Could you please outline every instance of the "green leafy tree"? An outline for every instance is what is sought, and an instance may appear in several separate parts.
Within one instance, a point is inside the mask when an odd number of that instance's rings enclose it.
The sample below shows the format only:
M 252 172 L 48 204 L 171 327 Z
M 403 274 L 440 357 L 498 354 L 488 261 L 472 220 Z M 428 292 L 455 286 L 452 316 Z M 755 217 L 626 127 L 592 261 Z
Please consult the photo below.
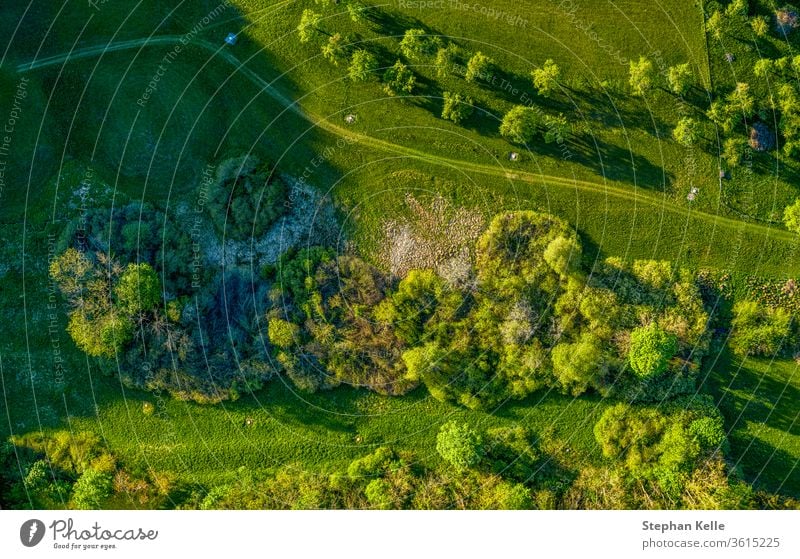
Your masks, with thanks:
M 374 54 L 364 49 L 358 49 L 353 53 L 348 71 L 349 76 L 352 81 L 366 81 L 372 78 L 374 73 L 378 67 L 378 61 Z
M 670 90 L 677 95 L 684 95 L 692 88 L 694 81 L 694 77 L 689 63 L 685 63 L 670 67 L 668 71 L 667 78 L 668 85 Z
M 629 83 L 635 95 L 641 96 L 645 94 L 653 88 L 655 80 L 655 72 L 653 63 L 644 56 L 640 56 L 639 61 L 630 61 L 629 68 Z
M 741 357 L 755 355 L 775 356 L 790 333 L 791 315 L 782 308 L 771 308 L 754 301 L 739 301 L 734 306 L 733 310 L 732 331 L 729 343 L 735 354 Z
M 767 58 L 761 58 L 755 62 L 753 68 L 753 72 L 755 76 L 763 78 L 768 76 L 772 72 L 774 68 L 774 60 Z
M 632 369 L 639 377 L 644 378 L 654 377 L 666 371 L 669 361 L 675 354 L 677 350 L 677 340 L 675 336 L 663 330 L 655 323 L 651 323 L 646 326 L 634 329 L 631 333 L 628 359 Z
M 130 316 L 134 316 L 140 313 L 152 310 L 157 307 L 162 298 L 162 291 L 160 282 L 156 273 L 149 264 L 143 263 L 139 264 L 129 264 L 119 278 L 114 290 L 117 301 L 118 309 Z
M 338 66 L 341 61 L 347 58 L 348 50 L 347 46 L 343 37 L 340 33 L 334 33 L 321 48 L 321 52 L 326 59 L 333 64 Z
M 468 62 L 465 77 L 466 82 L 473 82 L 479 79 L 487 79 L 490 73 L 492 63 L 492 59 L 479 51 L 472 56 Z
M 50 277 L 56 282 L 63 293 L 68 297 L 75 297 L 79 295 L 93 271 L 93 264 L 83 253 L 73 248 L 68 248 L 65 252 L 52 260 L 49 269 Z
M 545 115 L 544 119 L 544 137 L 545 143 L 562 142 L 568 137 L 571 132 L 571 127 L 568 121 L 562 113 L 558 115 Z
M 437 50 L 435 62 L 437 77 L 442 79 L 448 76 L 454 69 L 459 55 L 460 49 L 454 44 L 450 43 L 445 47 L 440 48 Z
M 794 203 L 786 207 L 784 211 L 783 220 L 786 227 L 791 231 L 800 235 L 800 197 Z
M 448 92 L 443 92 L 443 103 L 442 118 L 458 124 L 468 118 L 473 112 L 473 101 L 470 97 L 464 96 L 458 93 Z
M 564 390 L 575 396 L 582 394 L 599 380 L 606 372 L 607 368 L 605 364 L 602 348 L 598 339 L 590 334 L 585 334 L 575 343 L 559 343 L 551 349 L 551 356 L 554 373 Z
M 319 25 L 322 17 L 320 14 L 310 9 L 305 9 L 302 13 L 300 22 L 296 28 L 301 43 L 308 43 L 316 34 L 320 33 Z
M 723 144 L 723 150 L 721 156 L 724 161 L 731 167 L 737 167 L 741 161 L 742 157 L 743 157 L 746 143 L 744 139 L 736 137 L 726 138 Z
M 72 505 L 77 509 L 86 510 L 98 509 L 102 507 L 103 501 L 111 495 L 113 487 L 111 474 L 93 469 L 89 468 L 80 476 L 73 487 Z
M 753 17 L 750 21 L 751 27 L 756 37 L 762 38 L 767 36 L 769 31 L 769 21 L 767 17 L 762 15 L 758 15 Z
M 748 118 L 755 112 L 755 101 L 748 84 L 742 82 L 738 82 L 735 88 L 728 97 L 728 100 L 731 112 L 738 115 L 741 118 Z
M 424 30 L 416 28 L 405 30 L 403 38 L 400 43 L 400 51 L 407 59 L 418 59 L 424 56 L 431 55 L 436 52 L 440 44 L 438 38 L 428 37 Z
M 547 97 L 552 93 L 557 86 L 561 76 L 560 67 L 551 59 L 547 59 L 542 67 L 534 69 L 531 73 L 533 84 L 540 96 Z
M 543 257 L 545 261 L 560 277 L 565 278 L 575 273 L 579 269 L 581 256 L 581 248 L 576 238 L 570 237 L 558 236 L 550 242 L 544 252 Z
M 504 117 L 500 126 L 500 134 L 504 137 L 513 142 L 522 144 L 531 142 L 538 132 L 541 121 L 538 111 L 530 107 L 518 105 L 509 110 Z
M 371 9 L 365 4 L 359 0 L 347 0 L 347 11 L 352 21 L 357 23 L 365 21 Z
M 748 12 L 749 6 L 748 0 L 731 0 L 731 2 L 726 6 L 725 13 L 728 17 L 733 17 L 737 16 L 742 17 L 746 17 Z
M 437 436 L 436 448 L 441 457 L 457 471 L 462 472 L 467 470 L 478 464 L 482 458 L 484 453 L 482 437 L 466 424 L 459 425 L 454 421 L 450 421 L 442 426 Z
M 718 10 L 716 10 L 709 17 L 706 22 L 706 29 L 709 34 L 718 40 L 722 37 L 725 25 L 725 21 L 722 13 Z
M 701 131 L 699 122 L 692 118 L 688 117 L 683 117 L 678 122 L 673 131 L 673 138 L 679 143 L 688 147 L 696 144 L 700 138 L 700 131 Z
M 411 93 L 416 85 L 416 77 L 411 69 L 410 69 L 398 59 L 394 65 L 385 72 L 384 77 L 384 90 L 388 95 L 393 96 L 402 93 Z

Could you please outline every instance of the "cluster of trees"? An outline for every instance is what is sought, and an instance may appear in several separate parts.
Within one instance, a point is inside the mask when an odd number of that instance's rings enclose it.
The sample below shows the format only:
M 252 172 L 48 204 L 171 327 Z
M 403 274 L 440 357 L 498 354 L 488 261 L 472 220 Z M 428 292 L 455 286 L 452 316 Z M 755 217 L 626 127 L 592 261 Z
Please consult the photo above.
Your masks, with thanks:
M 733 92 L 726 96 L 721 96 L 716 99 L 708 112 L 708 117 L 729 136 L 725 145 L 725 158 L 731 166 L 738 164 L 744 141 L 733 133 L 743 128 L 747 135 L 747 141 L 754 150 L 765 151 L 773 148 L 780 142 L 784 154 L 791 157 L 800 150 L 800 103 L 795 76 L 800 63 L 800 56 L 779 56 L 775 58 L 761 57 L 754 65 L 752 69 L 755 78 L 767 81 L 769 93 L 762 100 L 753 98 L 748 84 L 743 82 L 737 84 Z M 737 38 L 743 29 L 749 28 L 757 39 L 768 37 L 771 26 L 779 37 L 784 37 L 797 27 L 797 9 L 790 5 L 774 9 L 770 16 L 751 13 L 748 0 L 733 0 L 725 9 L 719 8 L 711 12 L 706 24 L 709 35 L 720 40 L 726 35 Z M 758 114 L 777 113 L 778 129 L 774 132 Z
M 268 163 L 263 163 L 253 156 L 225 160 L 217 167 L 215 179 L 208 184 L 207 205 L 210 218 L 219 235 L 236 240 L 244 240 L 261 237 L 289 208 L 289 194 L 287 186 Z
M 217 229 L 221 237 L 262 234 L 285 209 L 283 184 L 267 167 L 249 159 L 235 159 L 219 165 L 215 183 L 207 184 L 206 211 L 185 216 L 168 216 L 148 205 L 130 204 L 114 210 L 95 209 L 82 223 L 70 223 L 60 239 L 65 251 L 51 261 L 50 274 L 69 304 L 68 333 L 80 349 L 98 360 L 98 365 L 112 373 L 119 370 L 123 381 L 133 387 L 166 391 L 178 399 L 212 403 L 237 398 L 240 392 L 258 389 L 274 373 L 265 346 L 259 341 L 258 328 L 268 296 L 266 283 L 247 280 L 247 274 L 234 268 L 220 269 L 209 265 L 206 252 L 208 243 L 194 233 Z
M 124 469 L 95 434 L 88 432 L 54 431 L 13 437 L 0 448 L 0 504 L 5 508 L 60 509 L 67 508 L 78 509 L 127 508 L 131 506 L 157 508 L 165 503 L 174 484 L 170 476 L 134 474 Z
M 389 394 L 401 394 L 423 383 L 434 397 L 474 408 L 490 406 L 509 398 L 521 398 L 544 386 L 577 395 L 590 390 L 642 399 L 657 398 L 694 389 L 693 375 L 708 344 L 707 315 L 694 277 L 663 262 L 637 262 L 629 266 L 611 258 L 589 278 L 582 269 L 580 244 L 573 230 L 555 217 L 522 211 L 498 215 L 476 244 L 476 262 L 469 287 L 453 286 L 430 270 L 414 270 L 396 283 L 355 256 L 337 256 L 319 247 L 285 255 L 274 271 L 273 309 L 267 312 L 268 334 L 276 361 L 300 388 L 312 390 L 331 387 L 343 382 Z
M 618 474 L 626 485 L 640 484 L 645 494 L 656 502 L 670 504 L 671 508 L 704 506 L 713 503 L 709 508 L 749 508 L 752 500 L 752 489 L 746 484 L 737 480 L 726 467 L 723 458 L 727 443 L 722 417 L 710 397 L 691 396 L 677 399 L 657 407 L 631 405 L 620 403 L 606 410 L 594 428 L 595 437 L 605 457 L 612 459 Z M 697 474 L 714 462 L 720 463 L 726 473 L 719 484 L 709 484 L 702 496 L 697 493 Z

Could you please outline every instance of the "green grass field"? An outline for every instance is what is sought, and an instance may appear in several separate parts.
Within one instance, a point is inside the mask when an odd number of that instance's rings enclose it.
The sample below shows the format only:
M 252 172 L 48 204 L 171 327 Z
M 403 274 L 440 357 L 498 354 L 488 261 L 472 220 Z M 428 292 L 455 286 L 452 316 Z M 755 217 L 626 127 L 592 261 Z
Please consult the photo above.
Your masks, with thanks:
M 308 181 L 333 198 L 346 232 L 368 259 L 379 263 L 385 223 L 405 216 L 404 196 L 443 196 L 455 205 L 474 208 L 487 218 L 503 209 L 536 209 L 562 216 L 579 230 L 589 260 L 609 256 L 666 259 L 694 268 L 711 267 L 749 276 L 800 277 L 799 239 L 769 221 L 771 214 L 797 195 L 797 165 L 771 176 L 768 160 L 759 161 L 752 175 L 736 172 L 730 182 L 720 184 L 713 134 L 708 129 L 698 149 L 683 148 L 668 138 L 680 111 L 698 111 L 707 86 L 726 83 L 717 45 L 707 51 L 701 10 L 692 0 L 594 2 L 589 0 L 526 2 L 492 0 L 491 5 L 525 24 L 491 21 L 470 11 L 418 10 L 388 4 L 381 19 L 359 26 L 342 13 L 323 23 L 331 31 L 352 32 L 394 61 L 398 34 L 413 26 L 450 39 L 466 50 L 489 53 L 515 88 L 535 97 L 526 74 L 549 57 L 561 64 L 568 88 L 542 106 L 585 125 L 586 134 L 566 143 L 570 158 L 556 145 L 535 145 L 514 164 L 507 157 L 516 148 L 498 136 L 498 118 L 521 97 L 496 86 L 467 83 L 452 75 L 438 82 L 428 60 L 414 67 L 425 87 L 413 100 L 385 97 L 378 83 L 349 84 L 344 67 L 334 67 L 319 56 L 319 44 L 299 45 L 294 29 L 307 2 L 236 1 L 192 38 L 196 44 L 183 50 L 144 109 L 137 102 L 174 41 L 104 53 L 91 47 L 161 36 L 183 37 L 218 4 L 198 1 L 171 11 L 152 1 L 132 12 L 105 3 L 97 14 L 77 0 L 60 7 L 40 7 L 24 16 L 43 39 L 29 39 L 1 64 L 4 68 L 42 59 L 42 66 L 25 72 L 40 83 L 42 95 L 29 107 L 31 122 L 46 122 L 40 168 L 50 171 L 24 188 L 6 189 L 0 201 L 0 307 L 4 323 L 0 351 L 6 421 L 0 421 L 0 437 L 55 427 L 98 432 L 127 466 L 175 473 L 183 481 L 210 485 L 228 480 L 239 466 L 268 470 L 293 463 L 313 471 L 332 471 L 382 443 L 411 451 L 426 465 L 436 465 L 435 432 L 453 416 L 480 427 L 521 423 L 592 463 L 602 460 L 591 430 L 606 404 L 598 398 L 541 394 L 486 414 L 436 402 L 423 389 L 398 399 L 350 389 L 300 396 L 275 379 L 265 390 L 234 403 L 206 406 L 157 399 L 151 394 L 123 390 L 116 378 L 103 376 L 69 341 L 61 299 L 50 298 L 47 270 L 50 233 L 57 238 L 67 220 L 80 214 L 80 201 L 74 191 L 92 168 L 91 201 L 105 205 L 143 199 L 171 209 L 193 200 L 204 162 L 250 151 L 277 163 L 284 173 L 299 176 L 326 147 L 330 154 Z M 800 434 L 796 420 L 800 377 L 794 362 L 733 361 L 724 354 L 710 368 L 709 385 L 728 421 L 732 450 L 747 479 L 768 490 L 800 497 Z M 614 93 L 627 85 L 627 60 L 650 54 L 666 66 L 689 61 L 701 85 L 687 108 L 663 91 L 641 100 Z M 480 109 L 461 127 L 439 118 L 442 90 L 468 92 Z M 219 45 L 227 31 L 241 32 L 239 45 L 220 54 L 196 41 Z M 19 135 L 17 150 L 31 149 L 38 138 Z M 56 347 L 65 361 L 65 379 L 55 373 Z M 151 417 L 141 413 L 144 400 L 155 403 L 159 413 Z M 20 6 L 0 26 L 9 35 Z M 62 57 L 71 50 L 89 49 L 70 63 Z M 696 203 L 685 200 L 691 185 L 701 189 Z M 300 111 L 287 110 L 280 98 L 296 100 Z M 355 126 L 342 122 L 350 111 L 359 116 Z M 592 96 L 571 88 L 591 87 Z M 338 148 L 340 137 L 354 141 Z

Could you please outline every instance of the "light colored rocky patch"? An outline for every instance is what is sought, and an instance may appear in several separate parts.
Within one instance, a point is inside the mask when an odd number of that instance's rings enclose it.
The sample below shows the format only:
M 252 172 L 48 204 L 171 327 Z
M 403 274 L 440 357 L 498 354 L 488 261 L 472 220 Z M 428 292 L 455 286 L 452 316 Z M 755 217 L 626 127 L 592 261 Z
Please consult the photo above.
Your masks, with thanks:
M 402 277 L 413 269 L 432 269 L 453 285 L 464 287 L 472 283 L 472 262 L 475 242 L 485 228 L 485 220 L 479 212 L 460 207 L 455 207 L 442 196 L 437 196 L 424 203 L 409 194 L 404 199 L 410 214 L 408 218 L 387 222 L 384 229 L 386 251 L 382 258 L 392 274 Z
M 291 176 L 280 176 L 289 187 L 291 205 L 289 211 L 277 220 L 271 228 L 260 238 L 237 241 L 227 238 L 223 244 L 210 224 L 202 229 L 198 239 L 209 264 L 217 266 L 250 268 L 251 264 L 256 269 L 268 264 L 274 264 L 282 253 L 295 246 L 330 245 L 338 233 L 338 226 L 331 203 L 326 197 L 322 197 L 309 186 L 301 184 Z M 190 222 L 194 219 L 194 215 L 186 205 L 179 207 L 179 218 L 184 218 Z

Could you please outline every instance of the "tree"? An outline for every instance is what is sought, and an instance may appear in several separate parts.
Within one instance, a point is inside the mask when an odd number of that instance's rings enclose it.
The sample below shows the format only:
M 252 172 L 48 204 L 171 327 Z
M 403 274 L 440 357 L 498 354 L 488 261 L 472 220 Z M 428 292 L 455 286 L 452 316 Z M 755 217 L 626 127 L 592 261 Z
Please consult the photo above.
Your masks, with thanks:
M 158 305 L 162 298 L 162 291 L 159 279 L 152 267 L 146 263 L 139 264 L 129 264 L 118 280 L 114 290 L 119 310 L 130 316 L 134 316 L 153 309 Z
M 731 132 L 735 124 L 737 119 L 736 115 L 725 101 L 721 99 L 715 99 L 712 103 L 706 114 L 709 119 L 718 126 L 727 134 Z
M 753 113 L 755 109 L 755 101 L 750 91 L 749 83 L 738 82 L 733 90 L 728 97 L 729 106 L 732 113 L 739 113 L 739 118 L 749 118 Z
M 388 95 L 393 96 L 399 93 L 411 93 L 416 85 L 416 77 L 413 72 L 404 64 L 398 59 L 395 64 L 384 73 L 384 90 Z
M 533 84 L 540 96 L 547 97 L 554 90 L 558 83 L 561 76 L 560 69 L 552 59 L 547 59 L 542 67 L 534 69 L 531 73 Z
M 73 248 L 68 248 L 64 253 L 52 260 L 49 269 L 50 277 L 56 282 L 63 293 L 69 298 L 78 296 L 93 270 L 93 266 L 91 262 L 83 253 Z
M 753 31 L 756 37 L 762 38 L 768 35 L 769 27 L 768 17 L 761 15 L 757 15 L 750 20 L 750 24 Z
M 443 110 L 441 115 L 443 119 L 449 120 L 457 124 L 460 123 L 471 115 L 473 111 L 473 100 L 458 93 L 444 92 L 443 97 Z
M 333 64 L 338 66 L 339 62 L 347 57 L 347 52 L 348 50 L 343 37 L 340 33 L 336 33 L 330 36 L 326 44 L 321 47 L 321 51 L 324 57 Z
M 654 66 L 650 60 L 641 55 L 638 61 L 630 61 L 629 70 L 630 72 L 629 83 L 635 95 L 643 96 L 646 93 L 651 90 L 654 84 L 655 76 Z
M 534 137 L 538 132 L 541 120 L 538 111 L 530 107 L 518 105 L 509 110 L 503 118 L 500 128 L 500 134 L 511 141 L 517 143 L 528 143 L 532 141 Z
M 724 161 L 731 167 L 737 167 L 739 164 L 744 154 L 745 146 L 745 141 L 739 137 L 732 137 L 726 139 L 723 144 L 723 150 L 721 156 Z
M 551 356 L 554 373 L 564 390 L 575 396 L 582 394 L 607 372 L 604 362 L 602 348 L 598 339 L 592 335 L 587 333 L 582 335 L 576 343 L 559 343 L 551 349 Z
M 753 67 L 753 72 L 755 76 L 763 78 L 770 74 L 773 70 L 774 64 L 774 60 L 767 58 L 762 58 L 757 60 Z
M 365 20 L 370 9 L 369 7 L 359 0 L 348 0 L 347 5 L 347 9 L 352 21 L 357 23 Z
M 777 354 L 790 331 L 791 315 L 786 311 L 780 308 L 772 308 L 762 305 L 755 301 L 738 301 L 733 308 L 732 332 L 730 339 L 730 345 L 736 355 L 743 357 L 753 355 L 760 355 L 773 356 Z
M 451 43 L 446 46 L 437 50 L 435 62 L 437 77 L 441 79 L 447 77 L 454 67 L 459 55 L 459 50 L 457 46 Z
M 670 91 L 671 91 L 677 95 L 685 95 L 691 88 L 693 84 L 694 78 L 689 62 L 670 67 L 668 71 L 667 80 Z
M 454 421 L 450 421 L 442 426 L 437 436 L 436 448 L 441 457 L 457 471 L 462 472 L 478 464 L 484 455 L 484 451 L 481 436 L 466 424 L 459 425 Z
M 564 278 L 576 272 L 579 268 L 581 256 L 581 248 L 576 237 L 570 237 L 558 236 L 550 242 L 544 252 L 543 257 L 545 261 L 558 275 Z
M 673 132 L 673 138 L 679 143 L 687 147 L 696 144 L 700 137 L 700 126 L 699 122 L 692 118 L 688 117 L 683 117 L 678 122 Z
M 473 82 L 479 79 L 488 79 L 492 63 L 492 59 L 485 55 L 479 51 L 472 56 L 468 62 L 465 77 L 466 82 Z
M 85 510 L 100 509 L 104 499 L 111 495 L 113 487 L 111 474 L 99 471 L 90 467 L 79 477 L 73 487 L 72 504 L 77 509 Z
M 400 51 L 407 59 L 417 59 L 423 56 L 434 54 L 439 46 L 439 38 L 432 38 L 427 36 L 424 30 L 416 28 L 405 30 L 403 38 L 400 43 Z
M 378 61 L 374 54 L 364 49 L 358 49 L 353 53 L 348 71 L 349 76 L 352 81 L 365 81 L 370 80 L 378 66 Z
M 646 326 L 634 329 L 631 333 L 628 359 L 632 369 L 640 378 L 648 378 L 657 376 L 666 371 L 669 361 L 675 354 L 677 350 L 677 338 L 673 335 L 662 330 L 656 323 L 652 322 Z
M 309 42 L 314 35 L 320 32 L 318 28 L 322 15 L 310 9 L 305 9 L 302 14 L 300 22 L 296 28 L 299 36 L 300 42 L 305 43 Z
M 551 143 L 556 142 L 561 143 L 571 132 L 571 126 L 562 113 L 558 115 L 545 115 L 544 120 L 544 128 L 545 126 L 544 137 L 545 143 Z
M 748 0 L 732 0 L 727 6 L 725 10 L 725 14 L 729 17 L 739 16 L 742 17 L 746 17 L 748 12 L 749 6 Z
M 717 40 L 721 39 L 722 35 L 724 31 L 724 19 L 722 14 L 718 9 L 706 20 L 706 28 L 707 32 L 711 34 Z
M 791 231 L 800 235 L 800 197 L 793 203 L 785 208 L 783 218 L 785 226 Z

